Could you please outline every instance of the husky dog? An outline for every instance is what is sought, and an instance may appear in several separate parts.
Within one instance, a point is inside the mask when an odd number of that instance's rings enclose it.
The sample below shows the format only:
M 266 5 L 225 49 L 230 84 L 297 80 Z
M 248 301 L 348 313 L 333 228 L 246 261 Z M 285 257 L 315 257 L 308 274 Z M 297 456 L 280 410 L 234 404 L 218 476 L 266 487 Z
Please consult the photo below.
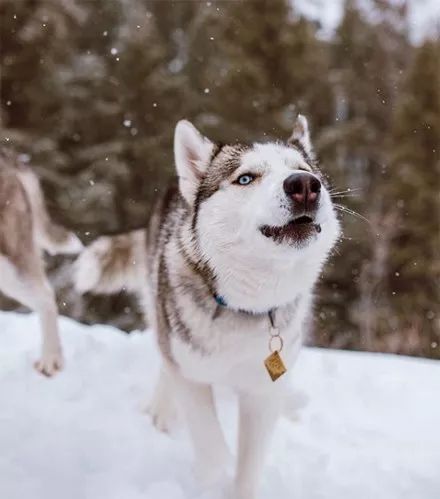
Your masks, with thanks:
M 0 149 L 0 291 L 38 313 L 40 319 L 42 334 L 42 352 L 40 360 L 35 363 L 35 368 L 44 375 L 51 376 L 63 367 L 63 360 L 57 324 L 57 308 L 53 291 L 45 274 L 42 249 L 52 254 L 61 253 L 79 253 L 83 246 L 74 234 L 55 224 L 51 221 L 45 207 L 43 196 L 37 177 L 30 169 L 9 152 Z
M 329 195 L 314 161 L 306 118 L 299 115 L 288 142 L 221 145 L 204 138 L 189 121 L 180 121 L 176 126 L 174 146 L 178 185 L 170 190 L 157 207 L 146 230 L 115 238 L 103 238 L 96 241 L 78 258 L 77 287 L 82 291 L 112 291 L 123 286 L 138 290 L 145 302 L 149 321 L 156 334 L 163 361 L 161 373 L 151 408 L 153 420 L 160 429 L 168 429 L 177 403 L 185 417 L 194 447 L 198 476 L 209 483 L 216 480 L 229 461 L 229 454 L 215 409 L 212 386 L 222 383 L 233 388 L 239 396 L 239 419 L 238 458 L 233 495 L 234 499 L 255 499 L 267 446 L 282 405 L 288 379 L 286 375 L 274 383 L 265 368 L 265 359 L 275 350 L 277 370 L 283 363 L 291 369 L 301 345 L 306 321 L 311 309 L 312 290 L 324 263 L 339 234 L 339 225 Z

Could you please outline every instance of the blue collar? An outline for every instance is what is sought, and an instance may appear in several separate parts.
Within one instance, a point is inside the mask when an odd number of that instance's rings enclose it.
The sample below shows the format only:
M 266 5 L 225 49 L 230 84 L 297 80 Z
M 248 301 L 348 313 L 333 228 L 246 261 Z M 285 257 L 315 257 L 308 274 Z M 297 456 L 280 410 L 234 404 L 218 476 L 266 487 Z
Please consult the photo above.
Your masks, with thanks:
M 217 304 L 222 307 L 227 307 L 227 305 L 226 300 L 222 296 L 215 294 L 214 293 L 214 298 Z
M 250 315 L 268 315 L 271 324 L 274 328 L 274 313 L 276 310 L 276 308 L 272 308 L 266 312 L 262 312 L 258 313 L 250 311 L 243 309 L 236 309 L 237 312 L 244 313 Z M 228 308 L 228 305 L 224 297 L 220 295 L 214 293 L 213 296 L 214 300 L 216 301 L 217 305 L 224 308 Z

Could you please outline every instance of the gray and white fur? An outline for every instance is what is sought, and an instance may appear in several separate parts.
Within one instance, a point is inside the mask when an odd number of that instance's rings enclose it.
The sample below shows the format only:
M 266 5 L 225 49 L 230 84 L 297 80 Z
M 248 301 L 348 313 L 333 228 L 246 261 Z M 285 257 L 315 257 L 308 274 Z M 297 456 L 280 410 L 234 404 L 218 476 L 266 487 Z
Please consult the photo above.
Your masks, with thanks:
M 50 377 L 63 367 L 63 358 L 57 323 L 57 308 L 53 291 L 45 273 L 42 251 L 46 249 L 50 254 L 65 253 L 77 254 L 82 250 L 82 244 L 74 234 L 53 223 L 46 210 L 43 196 L 37 176 L 13 154 L 5 150 L 0 150 L 0 291 L 36 312 L 39 316 L 42 335 L 42 352 L 39 360 L 35 362 L 36 370 Z
M 232 495 L 234 499 L 255 499 L 267 448 L 282 406 L 288 383 L 287 375 L 272 383 L 263 363 L 269 352 L 269 310 L 284 341 L 282 356 L 288 368 L 292 368 L 301 345 L 307 320 L 311 310 L 312 290 L 324 263 L 339 234 L 339 225 L 327 190 L 313 158 L 307 122 L 303 116 L 298 116 L 289 142 L 219 145 L 204 137 L 187 121 L 180 121 L 176 126 L 174 148 L 178 180 L 157 206 L 146 229 L 121 237 L 131 250 L 119 253 L 117 239 L 106 238 L 95 241 L 77 260 L 77 284 L 82 291 L 96 290 L 113 292 L 118 286 L 135 288 L 144 301 L 149 322 L 156 334 L 163 361 L 161 373 L 151 408 L 153 420 L 160 429 L 168 429 L 177 406 L 184 416 L 194 445 L 197 476 L 206 483 L 215 482 L 222 474 L 230 458 L 214 405 L 213 386 L 221 383 L 235 389 L 239 399 L 239 433 L 236 471 Z

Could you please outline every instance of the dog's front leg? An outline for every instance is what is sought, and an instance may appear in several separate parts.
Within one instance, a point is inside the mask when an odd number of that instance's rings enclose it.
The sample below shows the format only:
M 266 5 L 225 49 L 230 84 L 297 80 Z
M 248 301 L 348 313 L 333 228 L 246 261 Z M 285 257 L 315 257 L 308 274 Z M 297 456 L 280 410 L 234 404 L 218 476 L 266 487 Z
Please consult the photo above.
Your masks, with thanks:
M 231 459 L 217 415 L 213 394 L 212 386 L 193 382 L 177 374 L 178 395 L 188 427 L 195 453 L 195 471 L 198 482 L 203 486 L 211 485 L 225 474 L 226 468 Z
M 234 499 L 255 499 L 263 469 L 264 462 L 272 433 L 282 407 L 282 396 L 277 389 L 274 393 L 255 394 L 243 393 L 239 396 L 240 413 L 239 428 L 238 459 L 236 477 L 234 487 Z

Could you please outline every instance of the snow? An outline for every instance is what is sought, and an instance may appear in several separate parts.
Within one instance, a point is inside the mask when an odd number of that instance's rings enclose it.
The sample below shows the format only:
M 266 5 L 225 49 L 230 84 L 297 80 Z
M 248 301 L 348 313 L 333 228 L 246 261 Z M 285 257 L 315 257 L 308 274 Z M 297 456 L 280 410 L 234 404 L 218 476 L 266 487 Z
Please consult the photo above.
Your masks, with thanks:
M 0 312 L 0 498 L 12 499 L 221 499 L 222 489 L 201 491 L 191 475 L 191 449 L 184 430 L 178 430 L 170 436 L 157 432 L 141 408 L 152 392 L 159 362 L 151 332 L 126 335 L 109 326 L 85 326 L 63 317 L 60 321 L 67 362 L 67 369 L 54 379 L 45 379 L 32 370 L 31 365 L 39 345 L 38 322 L 34 315 Z M 298 396 L 295 412 L 296 419 L 283 418 L 277 428 L 263 482 L 261 499 L 372 499 L 433 499 L 439 497 L 440 487 L 440 362 L 385 355 L 334 351 L 305 348 L 292 374 L 293 384 Z M 228 440 L 232 446 L 236 431 L 236 410 L 233 395 L 222 388 L 218 394 L 218 404 Z

